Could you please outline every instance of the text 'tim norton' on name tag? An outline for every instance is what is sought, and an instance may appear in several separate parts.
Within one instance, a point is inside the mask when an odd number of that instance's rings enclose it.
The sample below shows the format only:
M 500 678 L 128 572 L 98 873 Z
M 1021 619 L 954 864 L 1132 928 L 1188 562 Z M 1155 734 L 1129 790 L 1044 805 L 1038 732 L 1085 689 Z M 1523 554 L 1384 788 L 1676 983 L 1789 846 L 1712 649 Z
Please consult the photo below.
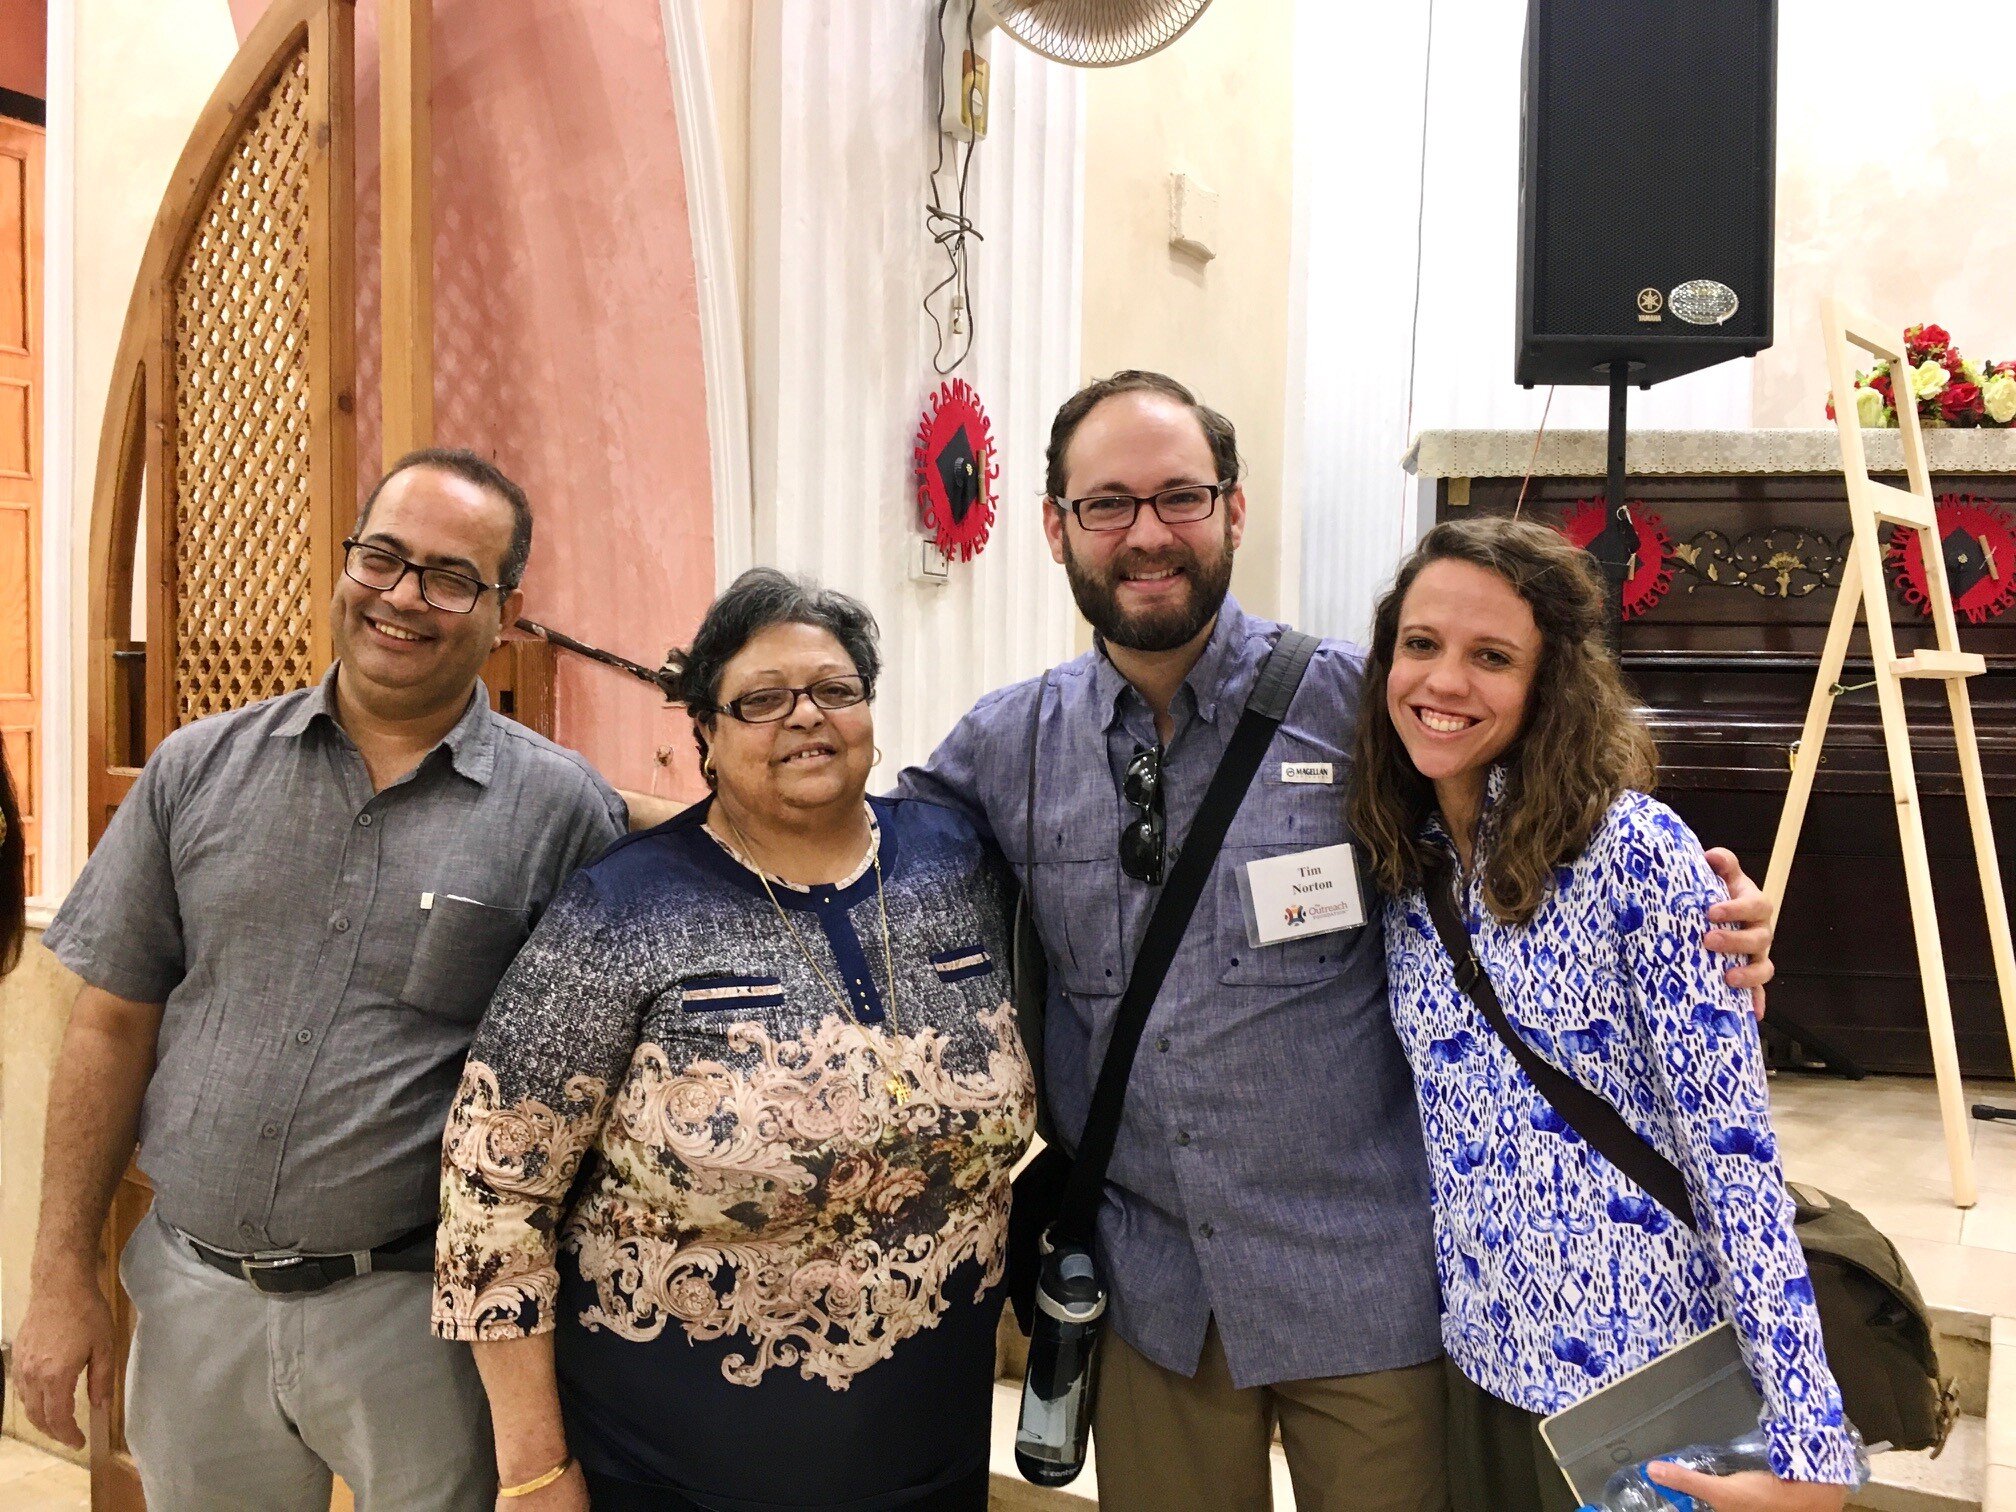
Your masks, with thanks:
M 1353 846 L 1342 844 L 1247 862 L 1237 873 L 1249 944 L 1257 948 L 1296 939 L 1363 927 L 1367 915 Z
M 1280 780 L 1284 784 L 1321 785 L 1335 785 L 1334 764 L 1327 762 L 1282 762 Z

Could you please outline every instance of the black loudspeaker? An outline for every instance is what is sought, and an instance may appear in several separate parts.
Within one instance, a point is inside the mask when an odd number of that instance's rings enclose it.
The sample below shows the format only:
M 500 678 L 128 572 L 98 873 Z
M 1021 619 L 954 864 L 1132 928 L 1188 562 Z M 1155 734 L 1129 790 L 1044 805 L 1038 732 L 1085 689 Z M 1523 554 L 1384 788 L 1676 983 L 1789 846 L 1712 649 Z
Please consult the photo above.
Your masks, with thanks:
M 1629 362 L 1631 382 L 1648 385 L 1772 345 L 1777 0 L 1529 0 L 1523 70 L 1517 380 L 1523 384 L 1608 384 L 1612 362 Z

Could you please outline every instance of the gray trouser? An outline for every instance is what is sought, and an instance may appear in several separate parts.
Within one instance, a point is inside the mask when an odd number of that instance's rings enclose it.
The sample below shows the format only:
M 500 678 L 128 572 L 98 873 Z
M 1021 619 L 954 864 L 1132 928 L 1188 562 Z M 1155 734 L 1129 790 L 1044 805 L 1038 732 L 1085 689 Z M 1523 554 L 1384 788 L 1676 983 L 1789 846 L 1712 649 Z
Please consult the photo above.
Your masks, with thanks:
M 137 1312 L 126 1386 L 126 1429 L 150 1512 L 328 1512 L 333 1472 L 354 1492 L 359 1512 L 489 1512 L 497 1489 L 487 1406 L 469 1347 L 438 1340 L 430 1334 L 431 1274 L 382 1272 L 343 1281 L 310 1296 L 273 1297 L 204 1264 L 158 1217 L 139 1225 L 121 1257 L 121 1278 Z

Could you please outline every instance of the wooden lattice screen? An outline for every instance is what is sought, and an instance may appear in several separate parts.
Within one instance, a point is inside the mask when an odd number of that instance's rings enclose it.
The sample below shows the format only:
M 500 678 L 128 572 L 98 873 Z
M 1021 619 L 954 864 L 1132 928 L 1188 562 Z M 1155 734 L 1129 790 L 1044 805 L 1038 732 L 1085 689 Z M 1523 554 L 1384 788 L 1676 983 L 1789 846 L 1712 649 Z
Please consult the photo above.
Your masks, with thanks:
M 330 660 L 327 614 L 341 525 L 355 501 L 352 79 L 351 0 L 276 0 L 228 70 L 193 132 L 155 226 L 129 309 L 101 439 L 93 533 L 90 834 L 94 840 L 155 743 L 183 723 L 310 684 Z M 139 603 L 133 591 L 137 561 L 148 569 Z
M 331 659 L 328 614 L 340 536 L 356 500 L 354 425 L 354 150 L 352 0 L 273 0 L 199 117 L 157 218 L 128 310 L 101 435 L 92 524 L 89 835 L 94 844 L 151 749 L 176 726 L 312 683 Z M 117 1280 L 116 1255 L 152 1197 L 137 1168 L 121 1184 L 106 1237 L 103 1278 L 121 1336 L 112 1409 L 93 1415 L 93 1506 L 103 1512 L 135 1512 L 145 1506 L 123 1433 L 123 1366 L 132 1313 Z

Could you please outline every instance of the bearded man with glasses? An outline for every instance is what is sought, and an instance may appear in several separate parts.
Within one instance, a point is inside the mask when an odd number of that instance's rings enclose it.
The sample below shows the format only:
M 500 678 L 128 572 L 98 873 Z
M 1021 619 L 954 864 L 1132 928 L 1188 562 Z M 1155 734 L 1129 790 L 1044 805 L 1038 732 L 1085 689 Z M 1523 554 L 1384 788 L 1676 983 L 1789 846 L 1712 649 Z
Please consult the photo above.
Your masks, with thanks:
M 364 1511 L 481 1512 L 497 1495 L 485 1397 L 468 1347 L 429 1334 L 441 1139 L 459 1073 L 478 1020 L 506 966 L 566 877 L 623 832 L 624 803 L 581 758 L 491 711 L 478 672 L 518 612 L 533 523 L 522 489 L 473 452 L 439 449 L 403 457 L 365 501 L 330 608 L 336 661 L 319 685 L 199 721 L 169 735 L 152 754 L 44 939 L 83 981 L 50 1089 L 42 1214 L 28 1312 L 16 1341 L 16 1380 L 31 1422 L 81 1448 L 72 1399 L 82 1373 L 95 1406 L 108 1407 L 114 1327 L 97 1275 L 98 1243 L 114 1188 L 137 1144 L 156 1204 L 127 1245 L 120 1273 L 137 1312 L 127 1383 L 127 1437 L 155 1512 L 323 1512 L 340 1473 Z
M 1427 1172 L 1410 1074 L 1390 1025 L 1381 932 L 1362 928 L 1253 945 L 1241 901 L 1247 863 L 1349 843 L 1344 807 L 1364 658 L 1355 646 L 1321 641 L 1225 839 L 1151 1011 L 1129 1079 L 1096 1237 L 1111 1304 L 1092 1430 L 1101 1506 L 1111 1512 L 1222 1512 L 1270 1506 L 1269 1442 L 1278 1427 L 1301 1512 L 1439 1512 L 1446 1505 L 1443 1378 Z M 1040 1035 L 1045 1112 L 1066 1146 L 1076 1146 L 1125 986 L 1157 898 L 1282 626 L 1247 614 L 1227 593 L 1248 510 L 1232 424 L 1166 375 L 1132 370 L 1087 385 L 1059 409 L 1049 438 L 1044 530 L 1097 640 L 1093 652 L 981 700 L 923 766 L 903 773 L 901 792 L 962 808 L 1006 853 L 1029 898 L 1049 971 Z M 1769 905 L 1723 852 L 1736 887 L 1715 918 L 1756 927 L 1710 933 L 1710 947 L 1759 958 L 1730 978 L 1757 987 L 1769 976 Z

